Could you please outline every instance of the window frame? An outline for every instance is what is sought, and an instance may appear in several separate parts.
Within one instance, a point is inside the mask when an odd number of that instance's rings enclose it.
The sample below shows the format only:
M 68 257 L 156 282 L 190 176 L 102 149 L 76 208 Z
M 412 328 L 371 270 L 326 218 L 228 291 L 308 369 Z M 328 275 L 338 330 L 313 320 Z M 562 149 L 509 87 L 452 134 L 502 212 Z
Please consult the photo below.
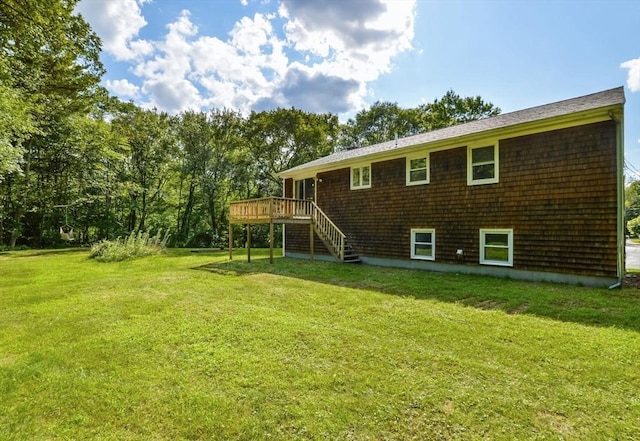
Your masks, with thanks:
M 413 228 L 410 230 L 411 246 L 411 250 L 410 254 L 412 259 L 421 260 L 435 261 L 436 251 L 436 230 L 433 228 Z M 418 244 L 430 244 L 431 246 L 432 252 L 430 256 L 419 255 L 415 253 L 415 246 Z M 431 234 L 431 242 L 416 242 L 416 235 L 421 233 L 427 233 Z
M 499 142 L 496 140 L 485 140 L 483 141 L 474 143 L 468 145 L 467 154 L 467 181 L 468 185 L 481 185 L 497 183 L 499 182 Z M 474 150 L 487 147 L 493 147 L 494 151 L 494 156 L 493 161 L 486 161 L 473 164 L 473 152 Z M 478 179 L 473 179 L 473 172 L 474 166 L 491 164 L 492 162 L 494 165 L 494 176 L 490 178 Z
M 350 190 L 357 190 L 371 188 L 372 182 L 372 171 L 371 164 L 370 163 L 366 164 L 363 164 L 350 167 Z M 362 170 L 366 168 L 370 169 L 369 170 L 369 180 L 368 184 L 362 184 Z M 359 170 L 359 185 L 353 185 L 354 174 L 354 170 Z
M 487 265 L 504 266 L 513 267 L 513 254 L 514 248 L 513 229 L 499 229 L 492 228 L 488 229 L 480 229 L 480 238 L 479 261 L 480 264 Z M 487 259 L 485 254 L 487 246 L 495 248 L 505 248 L 496 246 L 488 245 L 486 243 L 486 234 L 507 234 L 507 240 L 508 261 L 496 260 Z
M 430 184 L 430 152 L 411 155 L 406 157 L 406 185 L 409 186 Z M 418 181 L 411 181 L 411 171 L 422 170 L 422 168 L 416 169 L 411 169 L 411 161 L 417 159 L 425 159 L 426 163 L 425 165 L 426 175 L 426 179 Z

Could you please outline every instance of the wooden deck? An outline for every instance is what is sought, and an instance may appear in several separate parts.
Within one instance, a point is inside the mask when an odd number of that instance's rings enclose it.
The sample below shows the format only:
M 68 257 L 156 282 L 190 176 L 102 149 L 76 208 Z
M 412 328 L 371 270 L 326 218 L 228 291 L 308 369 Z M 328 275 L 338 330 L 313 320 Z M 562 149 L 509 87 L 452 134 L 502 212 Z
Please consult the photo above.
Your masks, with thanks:
M 250 225 L 270 223 L 270 243 L 273 244 L 273 224 L 310 224 L 310 256 L 313 261 L 313 237 L 314 231 L 337 260 L 343 262 L 345 261 L 345 251 L 346 239 L 344 234 L 340 230 L 313 201 L 278 197 L 265 198 L 231 202 L 229 212 L 229 241 L 230 259 L 232 259 L 232 249 L 233 241 L 231 224 L 247 224 L 247 240 L 248 260 L 250 260 L 251 230 Z M 271 247 L 270 260 L 273 261 L 273 247 Z
M 313 201 L 286 198 L 272 197 L 232 202 L 230 205 L 229 216 L 229 223 L 234 224 L 287 223 L 311 223 L 313 212 Z

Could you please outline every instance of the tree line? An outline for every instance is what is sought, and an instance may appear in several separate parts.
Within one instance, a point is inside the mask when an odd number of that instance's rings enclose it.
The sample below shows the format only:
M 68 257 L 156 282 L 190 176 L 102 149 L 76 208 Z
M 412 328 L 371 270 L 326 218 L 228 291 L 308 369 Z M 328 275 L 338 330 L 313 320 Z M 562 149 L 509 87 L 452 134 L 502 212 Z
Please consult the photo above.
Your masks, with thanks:
M 406 109 L 393 102 L 378 102 L 342 123 L 332 113 L 311 113 L 291 107 L 244 114 L 232 109 L 191 110 L 174 115 L 124 102 L 110 95 L 99 83 L 105 72 L 100 60 L 101 41 L 82 17 L 73 13 L 76 0 L 0 0 L 0 244 L 7 246 L 51 247 L 61 244 L 60 229 L 74 228 L 75 238 L 84 243 L 126 235 L 134 231 L 170 231 L 173 246 L 211 246 L 223 243 L 228 232 L 228 205 L 230 201 L 283 194 L 278 172 L 339 150 L 381 142 L 498 114 L 500 109 L 478 97 L 461 97 L 452 91 L 430 103 Z

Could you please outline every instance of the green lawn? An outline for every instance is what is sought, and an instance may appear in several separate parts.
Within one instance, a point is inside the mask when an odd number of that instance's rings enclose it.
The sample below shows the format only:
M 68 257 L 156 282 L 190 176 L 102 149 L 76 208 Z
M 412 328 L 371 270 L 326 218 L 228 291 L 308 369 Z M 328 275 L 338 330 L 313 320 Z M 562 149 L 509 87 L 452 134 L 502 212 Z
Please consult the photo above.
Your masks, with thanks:
M 88 251 L 0 252 L 0 439 L 5 440 L 265 440 L 379 440 L 517 439 L 582 440 L 633 440 L 640 434 L 640 297 L 638 289 L 612 290 L 519 282 L 512 280 L 280 259 L 269 265 L 266 251 L 253 250 L 250 265 L 236 252 L 232 263 L 224 253 L 193 253 L 171 249 L 170 254 L 117 263 L 101 263 L 87 259 Z

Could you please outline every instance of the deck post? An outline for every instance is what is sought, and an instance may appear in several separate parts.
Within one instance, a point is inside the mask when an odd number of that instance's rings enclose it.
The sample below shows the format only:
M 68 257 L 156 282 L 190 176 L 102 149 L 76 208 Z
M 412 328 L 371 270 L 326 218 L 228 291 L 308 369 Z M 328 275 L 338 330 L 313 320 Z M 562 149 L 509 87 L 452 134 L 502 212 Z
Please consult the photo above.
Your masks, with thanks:
M 274 224 L 272 220 L 271 221 L 269 227 L 269 233 L 270 253 L 270 263 L 273 264 L 274 262 L 273 258 L 274 250 Z
M 310 223 L 310 261 L 313 262 L 314 262 L 314 234 L 313 223 Z
M 247 260 L 250 264 L 251 260 L 251 225 L 249 224 L 247 224 Z
M 229 230 L 228 234 L 229 238 L 229 260 L 232 260 L 233 256 L 233 226 L 230 222 L 229 226 Z

